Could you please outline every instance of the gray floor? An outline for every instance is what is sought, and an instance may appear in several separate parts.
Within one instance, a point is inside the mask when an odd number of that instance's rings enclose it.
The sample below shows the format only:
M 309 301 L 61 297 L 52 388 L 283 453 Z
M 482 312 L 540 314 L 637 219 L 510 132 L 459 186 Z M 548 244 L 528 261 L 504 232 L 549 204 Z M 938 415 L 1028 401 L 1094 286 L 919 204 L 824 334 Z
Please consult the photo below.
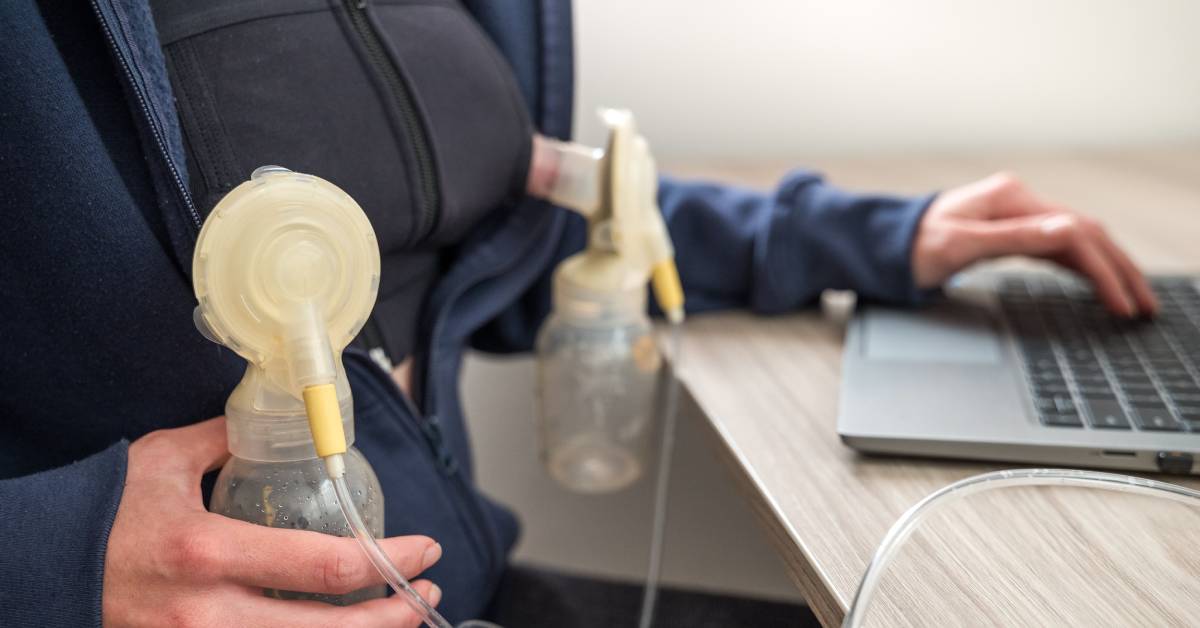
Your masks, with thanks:
M 628 490 L 607 496 L 577 496 L 558 487 L 543 470 L 538 460 L 533 409 L 534 365 L 532 358 L 503 358 L 474 354 L 467 359 L 463 384 L 467 417 L 471 427 L 479 481 L 486 492 L 514 508 L 522 518 L 524 535 L 516 551 L 516 560 L 578 573 L 640 581 L 644 577 L 651 515 L 651 484 L 645 477 Z M 779 560 L 718 457 L 699 417 L 687 411 L 681 415 L 672 485 L 667 542 L 663 572 L 665 583 L 705 590 L 792 601 L 800 599 Z

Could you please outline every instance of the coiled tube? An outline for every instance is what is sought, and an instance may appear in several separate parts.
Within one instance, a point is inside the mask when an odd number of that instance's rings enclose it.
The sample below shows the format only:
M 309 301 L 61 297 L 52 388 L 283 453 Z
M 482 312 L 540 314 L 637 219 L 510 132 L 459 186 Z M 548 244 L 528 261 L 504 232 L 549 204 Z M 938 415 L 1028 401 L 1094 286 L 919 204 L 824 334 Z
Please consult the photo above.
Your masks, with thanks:
M 900 548 L 929 513 L 956 499 L 992 489 L 1028 486 L 1071 486 L 1125 492 L 1166 499 L 1200 507 L 1200 492 L 1173 484 L 1120 474 L 1068 469 L 1015 469 L 992 472 L 969 477 L 949 485 L 927 496 L 906 511 L 892 526 L 878 547 L 863 576 L 843 623 L 843 628 L 859 628 L 863 623 L 884 572 Z

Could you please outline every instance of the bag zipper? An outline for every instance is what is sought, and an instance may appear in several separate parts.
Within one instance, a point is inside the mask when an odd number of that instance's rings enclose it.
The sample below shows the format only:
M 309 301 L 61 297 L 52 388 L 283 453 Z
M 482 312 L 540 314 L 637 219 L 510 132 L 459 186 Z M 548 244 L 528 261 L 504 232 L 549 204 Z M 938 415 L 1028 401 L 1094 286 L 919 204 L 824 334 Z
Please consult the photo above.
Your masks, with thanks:
M 405 132 L 411 140 L 419 181 L 420 196 L 417 214 L 421 222 L 414 231 L 410 243 L 418 242 L 428 236 L 435 226 L 440 202 L 436 174 L 428 137 L 416 110 L 411 91 L 387 51 L 380 35 L 375 28 L 370 17 L 368 0 L 345 0 L 343 3 L 349 22 L 365 49 L 368 63 L 383 80 L 399 113 Z

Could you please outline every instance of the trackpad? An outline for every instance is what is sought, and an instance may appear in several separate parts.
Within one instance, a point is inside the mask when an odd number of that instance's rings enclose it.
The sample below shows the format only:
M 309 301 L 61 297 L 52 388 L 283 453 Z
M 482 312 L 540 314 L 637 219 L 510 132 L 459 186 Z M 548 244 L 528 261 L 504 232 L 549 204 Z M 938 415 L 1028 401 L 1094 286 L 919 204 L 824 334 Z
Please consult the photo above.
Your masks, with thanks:
M 984 310 L 970 307 L 942 306 L 919 311 L 908 311 L 873 308 L 864 313 L 865 337 L 865 355 L 867 359 L 910 362 L 965 364 L 994 364 L 1001 361 L 1001 346 L 999 334 L 994 323 Z

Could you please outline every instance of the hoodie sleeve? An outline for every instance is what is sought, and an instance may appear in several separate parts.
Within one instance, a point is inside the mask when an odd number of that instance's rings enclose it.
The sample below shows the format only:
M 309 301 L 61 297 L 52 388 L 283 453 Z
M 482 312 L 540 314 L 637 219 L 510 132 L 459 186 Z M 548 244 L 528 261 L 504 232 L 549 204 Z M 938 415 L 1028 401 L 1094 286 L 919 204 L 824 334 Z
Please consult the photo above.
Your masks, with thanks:
M 0 534 L 4 540 L 4 558 L 0 562 L 0 605 L 6 626 L 100 626 L 105 557 L 108 537 L 121 498 L 127 463 L 127 442 L 120 442 L 96 454 L 70 465 L 16 478 L 0 480 Z
M 672 237 L 690 312 L 742 307 L 761 313 L 780 313 L 813 302 L 825 289 L 849 289 L 868 299 L 904 304 L 918 303 L 930 294 L 915 287 L 911 271 L 911 248 L 918 225 L 933 196 L 910 198 L 851 193 L 831 186 L 815 173 L 800 170 L 787 176 L 774 191 L 767 193 L 703 182 L 684 182 L 665 177 L 660 180 L 659 201 Z

